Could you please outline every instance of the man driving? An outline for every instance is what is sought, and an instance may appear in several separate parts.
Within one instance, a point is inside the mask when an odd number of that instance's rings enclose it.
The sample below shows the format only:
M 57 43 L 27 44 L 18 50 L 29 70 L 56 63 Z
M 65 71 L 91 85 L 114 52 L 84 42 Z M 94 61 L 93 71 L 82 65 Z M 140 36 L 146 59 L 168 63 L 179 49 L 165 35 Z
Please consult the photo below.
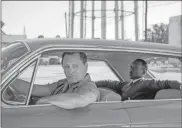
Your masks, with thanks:
M 146 61 L 142 59 L 136 59 L 136 60 L 132 62 L 130 69 L 130 75 L 131 81 L 127 82 L 119 81 L 111 81 L 107 80 L 103 81 L 97 81 L 96 83 L 97 87 L 106 87 L 114 90 L 119 94 L 121 95 L 122 99 L 122 100 L 133 99 L 153 99 L 155 96 L 156 92 L 162 89 L 181 89 L 182 91 L 182 85 L 180 82 L 176 81 L 168 80 L 164 80 L 146 79 L 143 77 L 146 75 L 148 68 Z
M 87 72 L 88 67 L 87 58 L 86 54 L 82 52 L 64 52 L 62 56 L 62 64 L 66 78 L 50 84 L 44 85 L 36 85 L 34 84 L 32 92 L 32 96 L 39 96 L 44 97 L 39 99 L 36 103 L 37 104 L 43 104 L 50 103 L 66 109 L 70 109 L 87 106 L 89 104 L 94 102 L 98 100 L 100 95 L 99 91 L 97 87 L 93 81 L 92 82 L 90 76 Z M 14 86 L 15 90 L 17 90 L 22 93 L 23 92 L 25 92 L 27 86 L 23 86 L 19 85 L 18 86 Z M 26 81 L 24 81 L 25 85 Z

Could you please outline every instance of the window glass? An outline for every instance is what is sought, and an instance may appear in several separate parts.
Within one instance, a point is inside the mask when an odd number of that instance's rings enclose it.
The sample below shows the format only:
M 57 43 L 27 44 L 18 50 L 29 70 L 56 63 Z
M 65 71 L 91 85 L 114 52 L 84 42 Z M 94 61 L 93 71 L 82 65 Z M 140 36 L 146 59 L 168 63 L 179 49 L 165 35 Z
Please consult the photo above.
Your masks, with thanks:
M 61 79 L 64 79 L 65 77 L 61 63 L 61 58 L 58 56 L 53 56 L 49 55 L 51 56 L 42 56 L 40 59 L 36 75 L 35 79 L 34 84 L 44 85 L 46 84 L 55 82 Z
M 21 104 L 25 104 L 27 99 L 30 87 L 31 79 L 32 79 L 33 71 L 35 66 L 35 62 L 29 66 L 22 71 L 19 76 L 14 79 L 4 91 L 3 94 L 3 98 L 5 102 L 14 102 L 14 103 L 16 102 Z
M 104 80 L 116 80 L 120 81 L 119 80 L 117 77 L 107 64 L 103 61 L 88 61 L 88 73 L 90 74 L 91 78 L 93 81 Z
M 27 53 L 28 53 L 28 49 L 27 48 L 24 44 L 25 43 L 19 42 L 13 42 L 11 43 L 10 43 L 5 47 L 1 49 L 2 54 L 1 55 L 1 75 L 3 75 L 9 68 L 11 66 L 16 62 L 24 55 Z M 3 79 L 3 76 L 2 77 Z
M 180 82 L 182 81 L 181 78 L 181 64 L 180 60 L 176 58 L 160 57 L 153 57 L 149 58 L 144 59 L 147 61 L 149 70 L 155 77 L 156 79 L 163 80 L 176 80 Z
M 39 62 L 39 64 L 35 80 L 34 84 L 44 85 L 46 84 L 55 82 L 62 79 L 66 78 L 61 64 L 61 60 L 62 60 L 60 56 L 55 56 L 49 55 L 51 56 L 45 55 L 47 56 L 42 56 Z M 93 81 L 104 80 L 119 80 L 117 77 L 107 64 L 103 61 L 98 61 L 88 60 L 88 73 L 90 74 L 91 78 Z

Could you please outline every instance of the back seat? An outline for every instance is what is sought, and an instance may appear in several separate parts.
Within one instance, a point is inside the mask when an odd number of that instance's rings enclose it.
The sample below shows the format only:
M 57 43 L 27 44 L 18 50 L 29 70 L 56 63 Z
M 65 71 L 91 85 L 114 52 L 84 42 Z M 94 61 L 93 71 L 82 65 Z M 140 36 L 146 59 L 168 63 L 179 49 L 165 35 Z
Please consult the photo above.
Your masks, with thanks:
M 105 88 L 101 87 L 99 88 L 98 88 L 100 92 L 100 101 L 121 101 L 121 96 L 115 92 L 108 88 Z
M 181 90 L 173 89 L 164 89 L 159 91 L 158 91 L 155 96 L 155 99 L 175 99 L 182 98 L 182 91 Z

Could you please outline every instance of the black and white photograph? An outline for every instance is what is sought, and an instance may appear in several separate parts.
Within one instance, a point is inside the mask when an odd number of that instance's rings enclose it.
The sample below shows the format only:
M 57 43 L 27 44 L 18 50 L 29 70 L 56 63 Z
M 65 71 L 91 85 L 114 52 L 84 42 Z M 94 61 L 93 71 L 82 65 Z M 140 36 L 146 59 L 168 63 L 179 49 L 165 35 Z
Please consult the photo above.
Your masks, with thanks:
M 74 1 L 49 0 L 45 1 L 32 0 L 19 0 L 21 1 L 1 0 L 1 61 L 0 74 L 1 89 L 0 128 L 108 128 L 141 127 L 182 128 L 182 1 L 158 1 L 146 0 L 140 1 L 136 0 L 130 1 L 125 0 L 101 1 L 92 0 Z

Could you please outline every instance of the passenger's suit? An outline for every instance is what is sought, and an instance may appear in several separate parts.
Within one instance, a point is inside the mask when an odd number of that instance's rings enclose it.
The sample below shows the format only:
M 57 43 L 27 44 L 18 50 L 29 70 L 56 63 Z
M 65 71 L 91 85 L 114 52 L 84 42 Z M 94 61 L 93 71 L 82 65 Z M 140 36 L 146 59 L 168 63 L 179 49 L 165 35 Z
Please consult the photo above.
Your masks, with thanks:
M 133 99 L 153 99 L 155 96 L 156 92 L 162 89 L 180 89 L 180 85 L 182 85 L 181 83 L 177 81 L 163 80 L 163 81 L 151 79 L 145 79 L 141 78 L 139 79 L 134 81 L 128 82 L 111 81 L 107 80 L 103 81 L 97 81 L 96 83 L 97 87 L 106 87 L 111 89 L 115 91 L 122 96 L 122 100 Z

